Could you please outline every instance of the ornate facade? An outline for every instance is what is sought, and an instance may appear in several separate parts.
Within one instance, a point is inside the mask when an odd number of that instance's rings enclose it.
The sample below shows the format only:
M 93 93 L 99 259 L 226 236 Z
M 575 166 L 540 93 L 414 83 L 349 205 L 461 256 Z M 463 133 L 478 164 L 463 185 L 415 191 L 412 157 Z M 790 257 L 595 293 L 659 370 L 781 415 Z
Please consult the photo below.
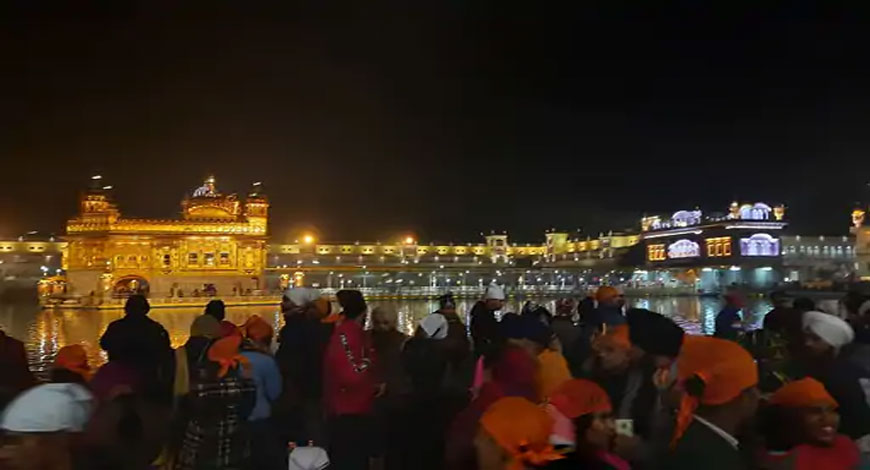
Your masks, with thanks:
M 71 294 L 103 297 L 135 291 L 146 292 L 153 296 L 189 296 L 202 291 L 227 295 L 257 291 L 264 285 L 263 274 L 266 261 L 266 240 L 269 202 L 256 182 L 243 203 L 235 194 L 222 195 L 215 187 L 215 181 L 212 176 L 182 201 L 182 219 L 142 219 L 124 218 L 109 194 L 111 187 L 103 187 L 98 176 L 93 179 L 92 187 L 82 195 L 79 215 L 68 221 L 64 262 Z

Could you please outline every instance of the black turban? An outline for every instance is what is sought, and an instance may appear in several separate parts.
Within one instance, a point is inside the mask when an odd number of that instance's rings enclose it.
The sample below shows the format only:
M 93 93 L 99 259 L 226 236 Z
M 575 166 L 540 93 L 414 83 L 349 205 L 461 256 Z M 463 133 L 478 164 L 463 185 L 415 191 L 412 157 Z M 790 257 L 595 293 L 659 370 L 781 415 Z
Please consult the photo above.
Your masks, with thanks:
M 626 314 L 629 331 L 630 341 L 648 354 L 668 356 L 674 358 L 678 356 L 683 340 L 684 333 L 683 329 L 670 319 L 660 314 L 644 309 L 629 309 Z

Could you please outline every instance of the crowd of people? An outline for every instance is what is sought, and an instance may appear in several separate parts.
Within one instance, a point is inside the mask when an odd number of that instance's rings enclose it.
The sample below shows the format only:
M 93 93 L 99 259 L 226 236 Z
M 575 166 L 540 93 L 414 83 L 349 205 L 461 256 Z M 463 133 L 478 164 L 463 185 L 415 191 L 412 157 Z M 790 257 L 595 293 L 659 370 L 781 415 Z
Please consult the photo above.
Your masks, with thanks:
M 272 322 L 254 315 L 240 325 L 227 321 L 224 303 L 214 299 L 192 323 L 187 341 L 173 350 L 166 329 L 148 317 L 149 305 L 144 296 L 131 295 L 126 302 L 124 317 L 111 323 L 99 342 L 109 361 L 94 371 L 82 344 L 60 347 L 45 384 L 32 377 L 22 343 L 0 332 L 0 468 L 37 470 L 242 469 L 351 470 L 698 469 L 870 469 L 870 299 L 851 293 L 843 302 L 849 314 L 846 319 L 819 311 L 806 298 L 790 303 L 776 297 L 761 331 L 746 332 L 742 327 L 740 296 L 729 292 L 713 336 L 687 335 L 673 320 L 649 310 L 628 308 L 618 289 L 603 285 L 592 297 L 559 299 L 553 312 L 530 301 L 518 313 L 504 312 L 505 292 L 493 284 L 471 309 L 466 326 L 451 295 L 440 296 L 438 309 L 420 320 L 410 338 L 398 329 L 398 313 L 386 304 L 370 310 L 360 291 L 342 289 L 335 296 L 340 309 L 333 311 L 331 300 L 313 288 L 288 288 L 280 305 L 284 323 L 276 336 Z

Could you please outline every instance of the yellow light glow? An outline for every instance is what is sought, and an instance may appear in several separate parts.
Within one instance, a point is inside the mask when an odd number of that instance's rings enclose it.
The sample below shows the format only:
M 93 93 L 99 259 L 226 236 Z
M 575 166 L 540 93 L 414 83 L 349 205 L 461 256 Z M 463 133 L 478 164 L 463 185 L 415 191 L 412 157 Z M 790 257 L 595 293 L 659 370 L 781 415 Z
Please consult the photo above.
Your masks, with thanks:
M 404 241 L 405 241 L 406 244 L 410 244 L 409 245 L 414 243 L 414 238 L 411 236 L 407 236 Z
M 314 238 L 312 235 L 308 234 L 303 236 L 303 242 L 306 244 L 311 244 L 314 242 Z

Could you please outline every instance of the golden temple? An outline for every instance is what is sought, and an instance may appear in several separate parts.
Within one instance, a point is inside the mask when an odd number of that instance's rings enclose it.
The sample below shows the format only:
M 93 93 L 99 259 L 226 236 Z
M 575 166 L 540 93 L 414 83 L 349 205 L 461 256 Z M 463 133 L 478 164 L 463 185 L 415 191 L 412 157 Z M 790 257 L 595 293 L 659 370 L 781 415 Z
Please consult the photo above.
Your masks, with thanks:
M 81 196 L 79 215 L 67 221 L 67 233 L 63 256 L 70 295 L 104 297 L 140 292 L 158 296 L 179 297 L 202 294 L 230 295 L 256 292 L 264 287 L 263 273 L 266 261 L 266 241 L 269 202 L 256 182 L 243 202 L 234 194 L 224 195 L 216 189 L 214 177 L 210 177 L 181 202 L 182 217 L 178 219 L 144 219 L 124 218 L 110 195 L 111 186 L 102 186 L 100 176 L 93 176 L 91 188 Z

